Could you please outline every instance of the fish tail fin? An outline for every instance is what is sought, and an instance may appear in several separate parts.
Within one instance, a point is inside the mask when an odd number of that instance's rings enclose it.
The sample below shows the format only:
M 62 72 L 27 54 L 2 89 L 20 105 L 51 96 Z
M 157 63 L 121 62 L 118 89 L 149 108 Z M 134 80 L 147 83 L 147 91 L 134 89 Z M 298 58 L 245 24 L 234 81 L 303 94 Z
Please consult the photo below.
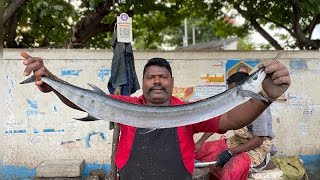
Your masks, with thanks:
M 89 114 L 85 117 L 83 118 L 72 118 L 79 121 L 92 121 L 101 120 Z
M 147 129 L 143 129 L 145 130 L 139 133 L 142 134 L 146 134 L 151 132 L 157 129 L 155 128 L 151 129 L 149 128 L 145 128 Z
M 35 82 L 35 76 L 34 75 L 21 82 L 19 83 L 21 84 L 25 84 Z
M 261 100 L 267 102 L 268 102 L 268 99 L 267 99 L 263 96 L 261 94 L 257 93 L 247 90 L 239 89 L 239 94 L 241 94 L 241 96 L 246 97 L 250 97 Z

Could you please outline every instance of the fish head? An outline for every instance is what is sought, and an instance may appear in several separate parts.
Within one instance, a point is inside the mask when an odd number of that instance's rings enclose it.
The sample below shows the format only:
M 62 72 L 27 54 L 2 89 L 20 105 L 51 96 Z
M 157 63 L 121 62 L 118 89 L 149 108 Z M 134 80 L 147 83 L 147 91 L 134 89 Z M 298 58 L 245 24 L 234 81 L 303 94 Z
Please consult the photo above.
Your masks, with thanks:
M 241 89 L 246 90 L 257 93 L 261 91 L 262 87 L 262 83 L 263 81 L 266 77 L 266 73 L 264 69 L 265 68 L 259 68 L 258 70 L 254 72 L 243 81 L 241 85 Z

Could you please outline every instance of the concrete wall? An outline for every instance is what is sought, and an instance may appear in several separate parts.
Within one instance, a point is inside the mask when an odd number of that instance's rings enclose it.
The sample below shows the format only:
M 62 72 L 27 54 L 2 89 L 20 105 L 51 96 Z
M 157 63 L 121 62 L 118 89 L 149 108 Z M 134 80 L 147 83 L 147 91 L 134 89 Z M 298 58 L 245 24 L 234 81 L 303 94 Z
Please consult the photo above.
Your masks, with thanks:
M 23 75 L 24 68 L 18 49 L 4 49 L 4 60 L 0 63 L 1 73 L 1 107 L 0 116 L 1 120 L 0 127 L 1 133 L 4 137 L 1 141 L 0 156 L 3 161 L 0 171 L 3 168 L 4 179 L 32 177 L 35 175 L 35 168 L 43 161 L 56 159 L 57 161 L 65 159 L 85 159 L 88 168 L 98 165 L 107 169 L 110 163 L 112 136 L 112 131 L 108 130 L 109 123 L 104 121 L 88 122 L 81 122 L 73 120 L 74 117 L 82 117 L 86 114 L 70 109 L 60 102 L 58 98 L 52 93 L 48 94 L 40 93 L 33 84 L 22 85 L 18 84 L 25 79 Z M 320 154 L 320 123 L 319 119 L 320 101 L 320 51 L 283 51 L 279 59 L 289 68 L 292 80 L 292 85 L 283 99 L 272 104 L 273 123 L 275 136 L 275 143 L 280 155 Z M 172 66 L 175 79 L 175 87 L 179 88 L 192 87 L 208 87 L 203 77 L 207 75 L 218 77 L 226 77 L 226 63 L 231 60 L 251 60 L 258 61 L 275 57 L 278 52 L 272 51 L 241 52 L 237 51 L 205 52 L 139 52 L 134 53 L 137 74 L 141 84 L 143 66 L 147 60 L 153 57 L 162 57 L 168 59 Z M 92 83 L 107 91 L 107 83 L 110 76 L 112 52 L 108 50 L 57 50 L 25 49 L 30 55 L 44 57 L 46 65 L 52 72 L 61 78 L 75 85 L 85 88 L 89 88 L 88 83 Z M 141 94 L 139 90 L 135 95 Z

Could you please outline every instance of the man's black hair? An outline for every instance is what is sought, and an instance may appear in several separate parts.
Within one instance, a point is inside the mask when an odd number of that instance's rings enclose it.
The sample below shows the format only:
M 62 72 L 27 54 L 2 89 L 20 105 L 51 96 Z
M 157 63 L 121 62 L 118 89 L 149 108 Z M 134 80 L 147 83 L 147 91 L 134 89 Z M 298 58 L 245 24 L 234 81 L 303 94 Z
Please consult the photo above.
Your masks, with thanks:
M 153 58 L 149 60 L 148 60 L 147 64 L 144 66 L 143 75 L 145 74 L 147 68 L 154 65 L 157 66 L 166 68 L 170 73 L 171 77 L 172 76 L 172 72 L 171 67 L 167 60 L 162 58 Z
M 240 83 L 249 76 L 249 74 L 245 72 L 237 72 L 233 74 L 226 80 L 227 82 L 227 84 L 234 83 L 237 85 Z

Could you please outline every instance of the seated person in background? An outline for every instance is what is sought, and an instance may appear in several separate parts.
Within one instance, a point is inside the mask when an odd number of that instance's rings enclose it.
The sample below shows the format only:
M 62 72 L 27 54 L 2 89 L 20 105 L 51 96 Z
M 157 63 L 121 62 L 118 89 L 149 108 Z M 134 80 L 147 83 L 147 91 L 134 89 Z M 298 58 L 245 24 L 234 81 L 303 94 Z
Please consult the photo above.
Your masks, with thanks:
M 202 137 L 196 142 L 195 156 L 196 160 L 200 160 L 201 162 L 218 161 L 215 165 L 210 166 L 211 179 L 234 180 L 247 180 L 250 170 L 256 172 L 264 169 L 266 166 L 270 158 L 270 153 L 273 147 L 272 140 L 274 137 L 272 130 L 272 118 L 269 106 L 258 118 L 246 127 L 234 131 L 234 136 L 226 139 L 224 138 L 220 140 L 205 142 L 213 133 L 204 133 Z M 227 80 L 228 88 L 231 88 L 237 85 L 250 74 L 243 72 L 237 72 L 229 77 Z

